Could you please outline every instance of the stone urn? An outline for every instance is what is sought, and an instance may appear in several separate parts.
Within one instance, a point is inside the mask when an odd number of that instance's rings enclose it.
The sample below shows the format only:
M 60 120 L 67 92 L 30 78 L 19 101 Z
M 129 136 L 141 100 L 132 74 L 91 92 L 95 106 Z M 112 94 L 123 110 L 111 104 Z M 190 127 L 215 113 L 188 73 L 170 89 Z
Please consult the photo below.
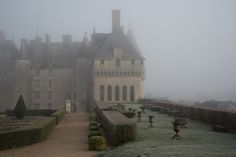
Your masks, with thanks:
M 176 121 L 172 122 L 173 124 L 173 130 L 175 131 L 175 135 L 172 136 L 172 139 L 181 139 L 181 136 L 179 134 L 180 130 L 180 126 L 184 125 L 183 124 L 183 122 L 181 120 L 177 119 L 174 120 Z
M 152 115 L 147 116 L 149 117 L 149 121 L 150 125 L 149 123 L 149 128 L 152 128 L 153 126 L 153 117 L 155 116 Z
M 138 122 L 139 122 L 143 121 L 141 120 L 142 116 L 142 112 L 140 111 L 138 111 Z
M 144 106 L 140 106 L 140 108 L 143 114 L 145 113 L 145 107 Z

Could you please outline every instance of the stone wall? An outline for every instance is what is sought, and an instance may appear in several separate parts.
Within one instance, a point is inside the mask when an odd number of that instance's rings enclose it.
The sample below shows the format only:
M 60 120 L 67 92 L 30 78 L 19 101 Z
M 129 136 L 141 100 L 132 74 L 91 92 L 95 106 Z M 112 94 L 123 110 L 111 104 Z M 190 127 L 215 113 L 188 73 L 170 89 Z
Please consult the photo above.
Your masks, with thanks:
M 192 106 L 186 106 L 178 104 L 174 104 L 169 102 L 156 102 L 150 101 L 145 105 L 150 105 L 163 107 L 167 108 L 181 111 L 181 114 L 187 117 L 194 119 L 199 120 L 212 124 L 218 124 L 226 127 L 233 130 L 236 130 L 236 112 L 231 112 L 216 110 L 203 108 Z M 146 102 L 144 101 L 140 101 L 145 104 Z

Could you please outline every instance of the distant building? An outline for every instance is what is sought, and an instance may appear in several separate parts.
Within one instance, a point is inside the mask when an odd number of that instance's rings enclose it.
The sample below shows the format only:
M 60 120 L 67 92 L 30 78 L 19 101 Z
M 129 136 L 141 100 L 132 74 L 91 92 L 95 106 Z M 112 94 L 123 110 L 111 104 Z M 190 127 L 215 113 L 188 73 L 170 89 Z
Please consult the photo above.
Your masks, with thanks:
M 14 103 L 14 99 L 15 83 L 15 65 L 16 61 L 19 57 L 19 52 L 16 46 L 12 40 L 7 40 L 3 31 L 0 31 L 0 111 L 3 111 L 7 109 L 10 105 Z
M 15 60 L 13 65 L 15 70 L 14 74 L 16 79 L 15 81 L 14 103 L 18 99 L 19 95 L 22 94 L 29 108 L 34 109 L 55 109 L 64 107 L 66 100 L 71 102 L 72 112 L 82 112 L 89 111 L 92 105 L 97 102 L 125 103 L 134 102 L 144 97 L 143 85 L 143 81 L 145 77 L 144 59 L 135 41 L 132 30 L 129 30 L 126 34 L 122 29 L 120 25 L 120 10 L 112 10 L 112 29 L 111 33 L 97 33 L 94 31 L 91 35 L 91 39 L 89 41 L 86 33 L 82 42 L 74 42 L 72 35 L 63 35 L 62 42 L 52 42 L 49 35 L 45 35 L 44 42 L 41 37 L 37 37 L 33 40 L 29 41 L 25 39 L 21 39 L 20 55 Z M 11 108 L 15 104 L 11 103 Z

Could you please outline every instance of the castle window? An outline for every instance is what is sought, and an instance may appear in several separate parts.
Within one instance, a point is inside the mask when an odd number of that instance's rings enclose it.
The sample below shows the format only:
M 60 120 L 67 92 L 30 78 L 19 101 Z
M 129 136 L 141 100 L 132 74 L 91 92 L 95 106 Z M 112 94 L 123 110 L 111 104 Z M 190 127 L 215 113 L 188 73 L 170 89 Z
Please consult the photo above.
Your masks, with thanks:
M 104 101 L 104 86 L 102 84 L 100 87 L 100 101 Z
M 141 64 L 143 64 L 143 60 L 141 60 Z
M 131 86 L 130 89 L 130 101 L 134 101 L 135 99 L 135 91 L 134 86 Z
M 39 88 L 40 86 L 40 80 L 34 80 L 34 84 L 35 88 Z
M 101 63 L 102 64 L 104 64 L 104 60 L 102 58 Z
M 77 98 L 77 93 L 75 92 L 73 92 L 73 99 L 76 100 Z
M 114 48 L 114 53 L 113 51 L 114 55 L 114 58 L 121 58 L 122 56 L 122 48 Z
M 48 109 L 52 109 L 52 104 L 50 102 L 48 105 Z
M 111 85 L 109 85 L 107 91 L 107 99 L 108 101 L 112 101 L 112 89 Z
M 40 93 L 41 92 L 37 91 L 35 92 L 34 93 L 34 99 L 36 100 L 40 99 Z
M 72 83 L 74 88 L 75 87 L 77 86 L 77 81 L 75 80 L 74 79 Z
M 126 87 L 124 84 L 122 93 L 123 101 L 127 101 L 127 86 Z
M 35 76 L 39 76 L 40 74 L 40 70 L 35 70 Z
M 50 90 L 48 93 L 48 100 L 51 100 L 52 98 L 52 92 Z
M 131 64 L 135 64 L 135 60 L 131 60 Z
M 116 86 L 115 89 L 115 100 L 118 101 L 119 101 L 119 86 Z
M 120 64 L 120 59 L 118 58 L 115 59 L 115 63 L 118 67 Z
M 53 74 L 52 73 L 52 71 L 51 67 L 48 71 L 49 75 Z
M 48 80 L 48 87 L 51 88 L 52 86 L 52 80 Z
M 35 103 L 34 106 L 35 109 L 40 109 L 40 104 L 39 103 Z

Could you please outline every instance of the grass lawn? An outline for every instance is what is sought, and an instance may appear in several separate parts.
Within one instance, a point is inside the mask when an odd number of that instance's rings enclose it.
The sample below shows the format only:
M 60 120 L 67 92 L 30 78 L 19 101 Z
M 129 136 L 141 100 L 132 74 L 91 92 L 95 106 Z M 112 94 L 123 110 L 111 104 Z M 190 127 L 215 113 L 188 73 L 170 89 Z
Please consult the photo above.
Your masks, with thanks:
M 142 122 L 137 122 L 137 136 L 136 140 L 117 147 L 112 148 L 106 151 L 101 153 L 104 157 L 137 157 L 138 154 L 147 153 L 151 157 L 236 157 L 236 134 L 224 133 L 219 133 L 212 131 L 211 126 L 208 124 L 193 120 L 189 120 L 189 123 L 187 124 L 187 128 L 181 128 L 180 135 L 182 138 L 179 140 L 174 140 L 170 138 L 174 135 L 172 120 L 173 121 L 175 117 L 171 117 L 165 114 L 161 114 L 157 112 L 147 111 L 142 118 Z M 153 115 L 154 127 L 152 128 L 148 128 L 149 123 L 148 120 L 148 115 Z M 137 121 L 137 116 L 131 119 L 134 121 Z M 139 110 L 137 106 L 135 110 Z M 129 108 L 130 106 L 126 107 Z M 135 106 L 132 107 L 135 108 Z

